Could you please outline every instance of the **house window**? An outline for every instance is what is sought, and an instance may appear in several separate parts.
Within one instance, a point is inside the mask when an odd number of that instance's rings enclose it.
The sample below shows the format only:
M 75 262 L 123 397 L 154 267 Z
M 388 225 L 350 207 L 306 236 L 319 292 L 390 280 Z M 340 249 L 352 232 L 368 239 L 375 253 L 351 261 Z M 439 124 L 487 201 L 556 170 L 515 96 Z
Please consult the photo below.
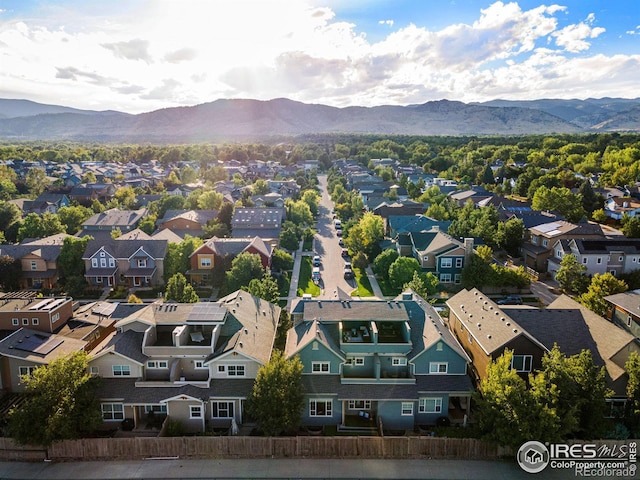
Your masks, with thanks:
M 454 278 L 454 282 L 457 284 L 460 284 L 461 282 L 461 274 L 455 274 Z
M 102 277 L 96 277 L 96 283 L 98 284 L 102 284 Z
M 623 256 L 619 256 L 619 262 L 622 262 L 623 260 Z
M 600 264 L 602 263 L 602 259 L 601 257 L 597 257 L 597 262 L 595 263 Z
M 227 368 L 227 376 L 235 376 L 240 377 L 240 376 L 244 377 L 245 375 L 245 366 L 243 365 L 228 365 Z
M 610 273 L 614 276 L 616 276 L 616 270 L 610 270 L 609 274 Z
M 218 372 L 225 372 L 225 365 L 218 365 Z
M 442 342 L 438 342 L 436 346 L 436 351 L 443 351 L 443 344 Z
M 392 365 L 395 366 L 403 366 L 407 365 L 407 361 L 406 357 L 393 357 L 392 360 Z
M 160 405 L 158 404 L 151 404 L 149 405 L 145 405 L 144 408 L 145 413 L 151 413 L 166 414 L 167 412 L 167 405 L 165 404 Z
M 463 258 L 456 258 L 456 262 L 455 264 L 456 268 L 462 268 L 463 266 Z
M 532 244 L 537 245 L 538 243 L 538 237 L 537 235 L 533 235 L 531 239 Z
M 424 255 L 423 257 L 423 261 L 426 261 L 424 262 L 428 261 L 429 258 L 428 255 Z
M 35 270 L 37 269 L 37 265 L 36 261 L 31 261 L 31 270 Z
M 452 259 L 450 258 L 443 258 L 440 260 L 440 264 L 441 268 L 451 268 L 452 266 Z
M 203 268 L 210 268 L 212 264 L 211 259 L 211 258 L 206 257 L 200 259 L 200 267 Z
M 200 405 L 191 405 L 190 408 L 190 419 L 195 419 L 202 418 L 202 406 Z
M 99 367 L 97 366 L 90 366 L 89 369 L 90 375 L 93 376 L 98 376 L 99 374 Z
M 443 273 L 441 274 L 440 275 L 440 282 L 443 283 L 451 283 L 451 274 L 449 273 Z
M 511 368 L 514 369 L 518 372 L 531 372 L 532 368 L 532 355 L 513 355 L 511 364 Z
M 113 375 L 116 376 L 130 376 L 131 374 L 129 365 L 113 365 L 112 367 Z
M 312 362 L 312 373 L 330 373 L 330 362 L 319 362 L 315 361 L 317 362 Z
M 109 258 L 109 267 L 115 267 L 115 260 L 113 258 Z
M 96 258 L 92 258 L 91 261 L 91 265 L 93 268 L 97 268 L 98 266 L 98 259 Z
M 583 264 L 587 264 L 588 263 L 588 259 L 587 257 L 583 257 L 582 262 Z
M 17 318 L 12 318 L 12 325 L 14 326 L 18 326 L 19 324 L 19 319 Z
M 332 400 L 319 399 L 317 400 L 310 400 L 309 405 L 309 415 L 312 417 L 332 417 Z
M 105 258 L 101 258 L 100 261 L 100 266 L 101 268 L 105 268 L 107 264 Z
M 319 345 L 317 341 L 314 341 L 312 346 L 312 350 L 317 351 L 319 349 Z
M 209 368 L 204 364 L 204 361 L 195 361 L 194 364 L 194 368 L 197 369 L 205 369 Z
M 625 415 L 626 405 L 626 399 L 606 399 L 607 407 L 605 415 L 606 418 L 621 418 Z
M 361 366 L 364 365 L 364 357 L 356 357 L 352 360 L 354 360 L 354 364 L 357 366 Z
M 211 417 L 214 418 L 234 418 L 234 403 L 225 401 L 217 402 L 212 402 Z
M 105 252 L 103 251 L 101 252 L 100 253 L 100 257 L 105 257 Z
M 401 415 L 404 416 L 409 416 L 413 415 L 413 410 L 414 406 L 413 402 L 402 402 L 401 411 Z
M 31 376 L 36 367 L 34 366 L 20 366 L 19 369 L 19 375 L 22 376 Z
M 430 362 L 429 371 L 430 374 L 440 374 L 444 373 L 446 374 L 448 370 L 448 363 L 444 362 Z
M 52 321 L 53 323 L 57 322 L 60 318 L 60 313 L 55 313 L 57 314 L 52 315 Z
M 168 362 L 166 361 L 148 361 L 147 363 L 147 367 L 153 369 L 164 369 L 168 368 Z
M 548 245 L 548 238 L 547 240 L 546 238 L 542 240 L 542 245 L 543 247 L 547 247 Z
M 140 268 L 146 268 L 147 266 L 147 259 L 138 259 L 137 262 L 137 267 Z
M 29 321 L 28 318 L 22 318 L 22 324 L 25 325 L 29 325 Z
M 627 317 L 627 326 L 630 327 L 632 322 L 632 318 L 629 314 Z
M 419 413 L 440 413 L 442 410 L 442 398 L 438 397 L 432 398 L 421 398 L 419 401 Z
M 352 410 L 357 409 L 361 409 L 370 410 L 371 408 L 371 400 L 349 400 L 348 404 L 348 408 Z
M 108 421 L 118 421 L 124 419 L 124 407 L 122 403 L 102 403 L 101 408 L 103 420 Z
M 39 319 L 37 318 L 32 318 L 32 325 L 39 325 Z

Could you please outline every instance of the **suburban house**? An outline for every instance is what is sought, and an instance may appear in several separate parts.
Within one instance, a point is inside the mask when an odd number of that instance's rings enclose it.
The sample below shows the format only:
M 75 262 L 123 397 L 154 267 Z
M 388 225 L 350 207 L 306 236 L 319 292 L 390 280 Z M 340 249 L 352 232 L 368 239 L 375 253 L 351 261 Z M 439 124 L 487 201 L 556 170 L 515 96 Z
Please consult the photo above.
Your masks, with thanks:
M 51 333 L 55 332 L 65 324 L 73 315 L 73 299 L 66 297 L 39 297 L 35 291 L 18 291 L 5 293 L 0 296 L 0 330 L 14 331 L 22 328 Z
M 182 238 L 188 235 L 196 237 L 201 237 L 204 233 L 204 226 L 209 222 L 216 219 L 218 215 L 218 211 L 214 210 L 168 210 L 165 214 L 163 218 L 158 220 L 156 223 L 158 230 L 170 229 Z
M 293 327 L 288 331 L 285 352 L 288 357 L 298 356 L 303 364 L 303 386 L 306 400 L 301 423 L 308 427 L 338 426 L 339 430 L 384 428 L 398 430 L 411 430 L 422 425 L 435 425 L 443 416 L 462 424 L 468 417 L 472 385 L 466 370 L 469 358 L 430 304 L 410 290 L 393 300 L 318 300 L 302 299 L 292 307 Z
M 435 274 L 441 283 L 460 283 L 462 271 L 468 259 L 473 253 L 474 242 L 472 238 L 467 238 L 460 242 L 447 234 L 438 230 L 411 232 L 398 235 L 396 242 L 396 248 L 400 256 L 412 256 L 419 262 L 422 269 Z
M 607 317 L 617 325 L 625 329 L 637 338 L 640 338 L 640 290 L 634 290 L 607 296 L 604 298 L 610 306 Z
M 562 220 L 539 225 L 529 228 L 529 240 L 524 242 L 522 250 L 525 265 L 530 268 L 538 272 L 546 272 L 548 269 L 547 261 L 553 254 L 553 249 L 556 242 L 560 240 L 576 238 L 585 239 L 605 239 L 605 236 L 600 225 L 595 223 L 581 223 L 575 224 Z
M 82 205 L 90 206 L 93 201 L 96 200 L 102 203 L 106 203 L 114 196 L 117 187 L 111 183 L 96 183 L 94 184 L 80 184 L 73 187 L 68 195 L 70 199 L 75 201 Z
M 378 205 L 371 211 L 382 218 L 385 226 L 385 231 L 389 231 L 391 228 L 389 224 L 391 217 L 403 216 L 410 217 L 414 217 L 422 215 L 428 207 L 425 204 L 409 200 L 399 201 L 390 203 L 386 200 Z
M 70 206 L 70 200 L 65 194 L 59 193 L 60 194 L 46 192 L 39 195 L 35 200 L 21 199 L 21 203 L 19 204 L 12 200 L 10 203 L 15 203 L 20 207 L 23 212 L 23 216 L 33 213 L 40 215 L 44 213 L 57 213 L 60 208 Z
M 90 372 L 103 378 L 99 393 L 105 428 L 118 428 L 124 419 L 132 419 L 135 429 L 145 429 L 150 421 L 168 418 L 181 423 L 186 432 L 202 432 L 217 428 L 229 429 L 234 421 L 239 426 L 247 421 L 243 405 L 251 391 L 259 368 L 269 362 L 280 312 L 279 307 L 240 290 L 213 303 L 206 302 L 189 304 L 171 303 L 154 303 L 117 322 L 115 332 L 91 353 Z
M 66 356 L 84 349 L 87 342 L 45 331 L 26 328 L 20 328 L 0 341 L 0 389 L 12 393 L 24 391 L 24 385 L 21 381 L 21 376 L 31 374 L 35 368 L 48 364 L 56 358 Z
M 566 295 L 561 295 L 545 309 L 516 306 L 500 306 L 476 289 L 461 291 L 447 301 L 450 312 L 448 326 L 472 359 L 474 374 L 477 380 L 486 378 L 487 365 L 503 354 L 506 348 L 513 351 L 512 367 L 524 376 L 540 368 L 543 355 L 557 344 L 561 352 L 568 356 L 578 354 L 584 349 L 590 350 L 596 366 L 605 366 L 607 387 L 614 391 L 614 396 L 609 401 L 612 416 L 620 415 L 620 408 L 626 400 L 626 387 L 627 377 L 624 370 L 625 363 L 633 351 L 640 353 L 640 347 L 632 335 L 586 308 Z
M 98 235 L 102 232 L 109 232 L 119 229 L 123 234 L 135 229 L 142 218 L 146 216 L 148 211 L 144 208 L 137 210 L 120 210 L 115 208 L 94 215 L 82 223 L 82 236 L 89 235 Z
M 394 240 L 399 234 L 405 233 L 427 231 L 434 230 L 439 230 L 446 233 L 452 222 L 449 220 L 436 220 L 421 214 L 415 215 L 393 215 L 389 216 L 386 225 L 387 226 L 386 235 Z
M 90 285 L 108 287 L 123 285 L 130 287 L 151 287 L 163 284 L 164 262 L 168 246 L 168 240 L 144 239 L 129 239 L 125 236 L 125 238 L 93 240 L 89 241 L 83 255 L 83 260 L 85 264 L 85 277 Z
M 617 275 L 640 269 L 640 239 L 623 238 L 591 239 L 567 239 L 557 241 L 553 247 L 553 255 L 548 260 L 548 272 L 555 276 L 560 268 L 560 264 L 564 255 L 573 254 L 579 263 L 585 266 L 587 275 L 610 273 Z
M 640 202 L 637 198 L 625 197 L 611 197 L 605 203 L 604 210 L 606 215 L 612 219 L 620 221 L 625 214 L 631 217 L 640 216 Z
M 58 283 L 59 273 L 57 263 L 64 239 L 69 236 L 66 234 L 58 234 L 40 239 L 25 239 L 22 243 L 14 245 L 0 245 L 0 256 L 8 256 L 20 261 L 21 267 L 19 286 L 22 289 L 51 289 Z
M 286 215 L 285 209 L 276 207 L 265 207 L 263 208 L 236 208 L 233 214 L 231 222 L 232 234 L 232 238 L 253 238 L 257 236 L 270 243 L 277 243 L 279 239 L 281 227 Z
M 270 268 L 273 251 L 273 247 L 265 242 L 262 238 L 256 236 L 252 239 L 236 238 L 223 238 L 213 237 L 194 251 L 190 256 L 190 264 L 191 268 L 185 273 L 190 280 L 192 284 L 203 285 L 210 284 L 214 273 L 214 269 L 218 268 L 218 272 L 220 272 L 219 264 L 224 269 L 228 268 L 233 259 L 242 253 L 250 253 L 259 255 L 264 268 Z

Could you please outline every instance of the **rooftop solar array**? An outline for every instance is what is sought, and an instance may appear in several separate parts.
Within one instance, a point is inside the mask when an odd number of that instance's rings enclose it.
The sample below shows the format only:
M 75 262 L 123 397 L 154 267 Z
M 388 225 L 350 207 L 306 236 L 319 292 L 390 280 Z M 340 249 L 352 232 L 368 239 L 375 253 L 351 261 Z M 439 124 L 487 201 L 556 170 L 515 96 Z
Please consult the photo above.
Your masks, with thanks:
M 39 334 L 26 336 L 12 346 L 16 349 L 45 356 L 52 352 L 56 348 L 63 343 L 63 339 L 52 336 L 47 336 Z
M 196 303 L 187 317 L 187 322 L 223 322 L 227 310 L 216 303 L 202 302 L 200 303 Z

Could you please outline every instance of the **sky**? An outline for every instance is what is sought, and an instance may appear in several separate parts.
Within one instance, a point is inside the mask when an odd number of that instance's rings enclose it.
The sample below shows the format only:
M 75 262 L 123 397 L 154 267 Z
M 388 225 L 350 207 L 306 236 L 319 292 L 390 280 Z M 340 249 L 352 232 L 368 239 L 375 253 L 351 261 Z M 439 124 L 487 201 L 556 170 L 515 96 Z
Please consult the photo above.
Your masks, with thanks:
M 306 103 L 323 104 L 338 107 L 418 104 L 443 99 L 471 102 L 557 98 L 640 97 L 640 2 L 636 0 L 560 0 L 556 3 L 527 0 L 508 1 L 476 0 L 7 0 L 0 0 L 0 98 L 23 99 L 84 109 L 140 113 L 164 108 L 202 104 L 224 98 L 272 99 L 283 97 Z

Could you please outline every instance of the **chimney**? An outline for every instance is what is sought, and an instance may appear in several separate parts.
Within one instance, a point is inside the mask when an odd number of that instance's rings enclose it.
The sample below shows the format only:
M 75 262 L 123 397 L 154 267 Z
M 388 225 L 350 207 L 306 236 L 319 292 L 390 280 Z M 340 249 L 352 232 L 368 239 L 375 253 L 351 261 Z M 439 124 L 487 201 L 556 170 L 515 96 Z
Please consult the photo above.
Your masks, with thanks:
M 473 254 L 474 241 L 473 238 L 464 238 L 464 243 L 465 260 L 465 264 L 467 263 Z

